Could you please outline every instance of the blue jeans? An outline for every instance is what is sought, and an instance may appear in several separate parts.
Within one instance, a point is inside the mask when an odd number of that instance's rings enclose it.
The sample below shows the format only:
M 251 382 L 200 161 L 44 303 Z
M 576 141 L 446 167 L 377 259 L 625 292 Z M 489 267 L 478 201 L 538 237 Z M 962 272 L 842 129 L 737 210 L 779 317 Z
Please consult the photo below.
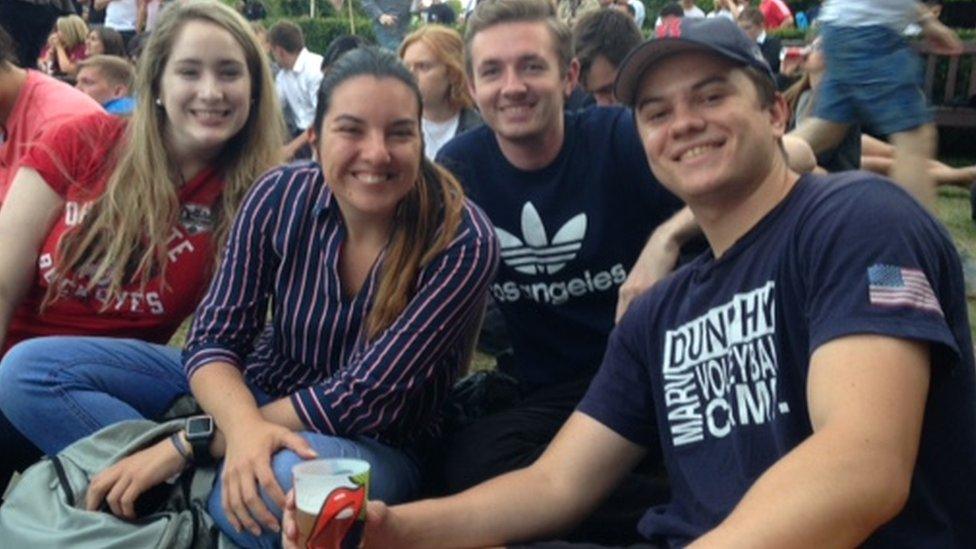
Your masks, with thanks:
M 17 429 L 48 455 L 55 454 L 74 442 L 118 421 L 160 417 L 178 397 L 189 393 L 189 387 L 182 370 L 179 349 L 128 339 L 59 336 L 31 339 L 14 346 L 0 362 L 0 408 Z
M 135 340 L 86 337 L 47 337 L 25 341 L 12 348 L 0 363 L 0 407 L 17 429 L 46 453 L 55 454 L 75 441 L 119 420 L 160 417 L 177 398 L 190 392 L 182 369 L 179 349 Z M 371 463 L 370 498 L 392 503 L 406 501 L 419 493 L 420 473 L 418 464 L 408 453 L 365 437 L 350 439 L 309 432 L 301 433 L 321 457 L 357 457 Z M 220 504 L 221 484 L 218 480 L 208 503 L 209 511 L 222 531 L 239 545 L 246 547 L 277 547 L 279 536 L 269 531 L 258 537 L 247 532 L 238 533 L 230 526 Z M 292 486 L 291 467 L 302 458 L 285 449 L 272 457 L 272 466 L 279 483 L 286 492 Z M 273 399 L 255 387 L 250 387 L 259 406 Z M 279 518 L 282 511 L 261 492 L 270 510 Z

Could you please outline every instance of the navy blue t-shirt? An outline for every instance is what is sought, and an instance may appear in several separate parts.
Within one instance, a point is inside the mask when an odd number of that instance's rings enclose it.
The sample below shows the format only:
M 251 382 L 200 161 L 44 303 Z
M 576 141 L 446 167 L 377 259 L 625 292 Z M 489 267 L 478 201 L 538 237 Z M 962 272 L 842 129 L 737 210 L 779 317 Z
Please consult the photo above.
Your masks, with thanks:
M 714 527 L 729 514 L 753 482 L 769 467 L 812 434 L 805 397 L 810 355 L 822 344 L 845 335 L 870 333 L 932 343 L 932 375 L 915 475 L 906 510 L 871 536 L 868 547 L 976 547 L 976 381 L 961 265 L 946 231 L 901 189 L 876 176 L 857 171 L 838 175 L 802 177 L 790 195 L 716 261 L 709 251 L 674 274 L 636 302 L 611 337 L 604 362 L 578 409 L 634 442 L 649 447 L 660 441 L 672 486 L 672 502 L 648 511 L 638 526 L 646 538 L 682 546 Z
M 491 291 L 505 319 L 513 346 L 518 377 L 530 387 L 545 386 L 593 374 L 600 363 L 612 325 L 618 291 L 653 228 L 672 216 L 683 204 L 658 183 L 650 172 L 630 111 L 620 108 L 594 108 L 565 115 L 565 141 L 557 157 L 548 167 L 535 171 L 519 170 L 504 157 L 492 131 L 486 125 L 451 140 L 440 151 L 437 160 L 459 178 L 470 198 L 487 213 L 501 242 L 502 261 Z

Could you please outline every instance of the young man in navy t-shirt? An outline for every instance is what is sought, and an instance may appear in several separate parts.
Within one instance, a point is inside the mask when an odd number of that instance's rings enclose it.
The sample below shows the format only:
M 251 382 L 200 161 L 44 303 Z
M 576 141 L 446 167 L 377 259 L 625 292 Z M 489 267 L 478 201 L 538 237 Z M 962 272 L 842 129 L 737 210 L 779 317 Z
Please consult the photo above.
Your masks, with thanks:
M 547 0 L 502 0 L 479 5 L 468 21 L 468 61 L 472 92 L 486 125 L 451 140 L 441 149 L 437 160 L 460 179 L 468 195 L 488 214 L 501 243 L 502 261 L 490 291 L 506 325 L 514 351 L 508 372 L 519 380 L 519 399 L 450 434 L 440 450 L 445 490 L 455 493 L 502 473 L 525 466 L 540 455 L 583 396 L 605 352 L 621 288 L 631 288 L 637 279 L 659 278 L 674 267 L 680 238 L 688 235 L 672 228 L 691 219 L 690 213 L 667 222 L 684 205 L 656 181 L 642 153 L 632 114 L 621 107 L 564 113 L 564 98 L 575 85 L 580 66 L 573 58 L 570 30 L 557 19 Z M 648 485 L 635 476 L 604 513 L 579 532 L 580 537 L 627 540 L 646 506 L 667 496 L 659 482 Z M 640 265 L 634 266 L 653 230 L 660 227 L 655 239 Z M 658 241 L 675 253 L 653 254 Z
M 631 53 L 620 70 L 615 93 L 625 104 L 633 105 L 645 151 L 657 178 L 690 205 L 709 242 L 710 250 L 641 297 L 628 312 L 611 337 L 606 357 L 586 396 L 544 454 L 533 465 L 492 480 L 456 496 L 390 508 L 372 504 L 367 536 L 378 548 L 484 546 L 557 536 L 587 514 L 653 446 L 662 445 L 672 486 L 672 501 L 646 512 L 638 530 L 649 541 L 665 546 L 727 547 L 836 546 L 919 547 L 976 547 L 976 383 L 960 262 L 947 233 L 907 192 L 880 177 L 860 172 L 829 176 L 799 176 L 788 168 L 780 148 L 789 113 L 757 48 L 730 20 L 715 18 L 702 22 L 684 20 Z

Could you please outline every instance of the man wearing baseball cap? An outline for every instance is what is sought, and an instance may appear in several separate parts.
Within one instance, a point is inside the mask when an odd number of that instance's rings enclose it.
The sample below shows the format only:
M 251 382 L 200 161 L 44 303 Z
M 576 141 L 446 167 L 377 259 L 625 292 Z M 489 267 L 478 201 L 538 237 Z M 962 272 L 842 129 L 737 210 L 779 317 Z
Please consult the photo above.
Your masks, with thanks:
M 799 176 L 787 167 L 780 144 L 789 114 L 757 47 L 729 19 L 716 18 L 672 24 L 632 52 L 621 66 L 615 95 L 633 108 L 645 150 L 656 177 L 691 207 L 712 248 L 635 301 L 612 335 L 604 361 L 586 396 L 547 450 L 532 466 L 494 479 L 451 498 L 389 508 L 373 503 L 367 529 L 367 542 L 378 547 L 471 547 L 556 537 L 593 508 L 654 443 L 663 447 L 672 489 L 671 503 L 648 510 L 639 525 L 640 534 L 656 546 L 737 547 L 850 547 L 974 547 L 976 537 L 976 384 L 960 263 L 946 232 L 902 188 L 864 172 Z M 568 546 L 550 541 L 537 547 Z

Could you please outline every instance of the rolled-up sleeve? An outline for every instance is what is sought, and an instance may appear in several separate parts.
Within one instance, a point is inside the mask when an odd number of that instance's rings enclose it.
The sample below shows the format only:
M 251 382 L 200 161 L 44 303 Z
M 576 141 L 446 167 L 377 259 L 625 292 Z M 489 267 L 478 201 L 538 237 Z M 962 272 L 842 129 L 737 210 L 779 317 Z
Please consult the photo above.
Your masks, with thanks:
M 494 277 L 499 257 L 498 245 L 492 227 L 482 212 L 469 203 L 457 235 L 447 248 L 432 260 L 421 272 L 416 293 L 396 320 L 337 372 L 322 383 L 300 389 L 291 395 L 293 406 L 306 425 L 312 430 L 328 434 L 349 435 L 382 432 L 399 421 L 413 400 L 422 400 L 426 384 L 438 374 L 438 367 L 446 367 L 444 358 L 460 344 L 479 316 L 490 284 Z

